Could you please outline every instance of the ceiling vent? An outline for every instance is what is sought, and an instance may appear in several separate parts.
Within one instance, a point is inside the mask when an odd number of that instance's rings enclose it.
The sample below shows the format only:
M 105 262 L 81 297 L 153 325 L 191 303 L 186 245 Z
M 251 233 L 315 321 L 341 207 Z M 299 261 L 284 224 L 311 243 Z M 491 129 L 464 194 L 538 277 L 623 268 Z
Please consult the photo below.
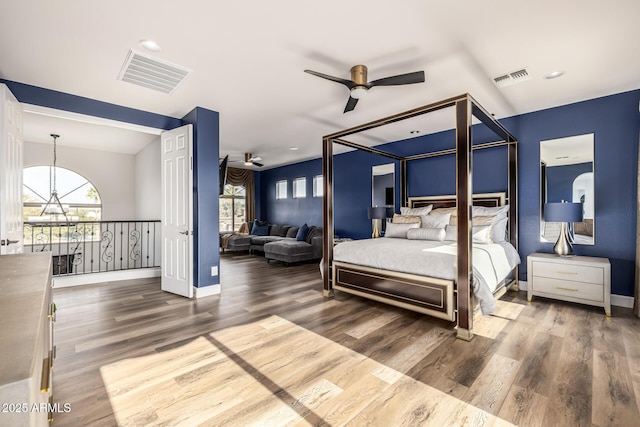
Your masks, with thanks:
M 495 84 L 498 88 L 502 88 L 508 86 L 525 81 L 531 79 L 531 76 L 526 68 L 525 68 L 512 72 L 493 78 Z
M 169 94 L 173 93 L 178 86 L 191 71 L 184 67 L 140 53 L 134 50 L 130 50 L 119 74 L 117 79 L 140 86 Z

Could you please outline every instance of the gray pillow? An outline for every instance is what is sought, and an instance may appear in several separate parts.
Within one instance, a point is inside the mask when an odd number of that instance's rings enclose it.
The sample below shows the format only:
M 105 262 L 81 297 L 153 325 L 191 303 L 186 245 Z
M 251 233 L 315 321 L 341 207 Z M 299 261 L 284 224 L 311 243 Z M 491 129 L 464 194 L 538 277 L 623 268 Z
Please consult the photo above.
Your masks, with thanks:
M 398 223 L 386 222 L 386 231 L 384 237 L 387 238 L 398 238 L 407 239 L 407 230 L 414 228 L 419 228 L 420 224 L 418 223 Z
M 508 215 L 509 209 L 508 203 L 507 205 L 495 207 L 473 206 L 472 209 L 472 216 L 494 216 L 498 219 L 504 218 Z
M 290 238 L 296 238 L 299 227 L 293 226 L 288 229 L 285 237 Z
M 311 226 L 307 235 L 306 242 L 310 244 L 311 244 L 313 238 L 318 236 L 322 237 L 323 233 L 323 231 L 322 227 L 312 226 Z
M 418 228 L 414 229 L 409 229 L 407 232 L 407 240 L 424 240 L 439 241 L 443 241 L 446 235 L 445 228 Z
M 423 217 L 421 227 L 424 228 L 431 228 L 444 229 L 449 223 L 451 214 L 447 214 L 437 215 L 428 215 Z

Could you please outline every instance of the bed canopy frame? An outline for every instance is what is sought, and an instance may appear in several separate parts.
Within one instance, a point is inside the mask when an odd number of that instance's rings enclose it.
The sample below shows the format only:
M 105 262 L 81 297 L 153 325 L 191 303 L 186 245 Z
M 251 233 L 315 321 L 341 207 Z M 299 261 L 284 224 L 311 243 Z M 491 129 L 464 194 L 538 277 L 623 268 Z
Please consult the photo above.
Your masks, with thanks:
M 407 165 L 410 161 L 432 157 L 456 154 L 456 193 L 455 197 L 458 220 L 457 235 L 456 297 L 455 316 L 457 324 L 457 337 L 468 341 L 473 337 L 472 275 L 472 206 L 473 202 L 472 177 L 472 153 L 476 150 L 503 146 L 507 146 L 508 178 L 506 201 L 510 206 L 509 213 L 509 241 L 517 250 L 518 246 L 517 219 L 517 139 L 476 101 L 468 94 L 457 96 L 331 134 L 323 137 L 323 155 L 322 168 L 324 196 L 323 201 L 323 296 L 331 299 L 334 295 L 334 285 L 332 275 L 333 264 L 334 228 L 333 143 L 379 155 L 398 161 L 400 166 L 400 198 L 401 206 L 406 206 L 408 202 L 407 185 Z M 349 141 L 343 138 L 362 132 L 450 107 L 455 108 L 455 148 L 409 156 L 401 156 Z M 473 145 L 472 138 L 472 122 L 473 116 L 503 140 Z M 517 282 L 517 266 L 514 273 Z

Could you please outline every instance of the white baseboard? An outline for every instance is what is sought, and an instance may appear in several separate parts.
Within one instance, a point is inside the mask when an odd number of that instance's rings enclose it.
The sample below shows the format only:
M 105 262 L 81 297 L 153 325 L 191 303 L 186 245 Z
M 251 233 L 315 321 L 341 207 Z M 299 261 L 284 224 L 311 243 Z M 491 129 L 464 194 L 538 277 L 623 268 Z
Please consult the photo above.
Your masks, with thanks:
M 161 267 L 156 268 L 152 268 L 124 270 L 110 272 L 92 273 L 68 276 L 58 277 L 53 278 L 54 287 L 58 288 L 87 285 L 97 283 L 147 278 L 160 277 L 161 273 Z
M 628 308 L 633 308 L 634 304 L 634 298 L 632 297 L 614 294 L 612 294 L 611 297 L 611 305 Z
M 633 308 L 634 304 L 634 298 L 629 296 L 613 294 L 611 296 L 611 305 L 620 307 L 629 308 Z M 520 290 L 525 291 L 528 289 L 526 281 L 519 280 L 518 282 Z
M 207 297 L 211 296 L 218 295 L 221 293 L 221 284 L 215 284 L 217 285 L 212 285 L 204 287 L 194 287 L 194 297 L 197 298 Z

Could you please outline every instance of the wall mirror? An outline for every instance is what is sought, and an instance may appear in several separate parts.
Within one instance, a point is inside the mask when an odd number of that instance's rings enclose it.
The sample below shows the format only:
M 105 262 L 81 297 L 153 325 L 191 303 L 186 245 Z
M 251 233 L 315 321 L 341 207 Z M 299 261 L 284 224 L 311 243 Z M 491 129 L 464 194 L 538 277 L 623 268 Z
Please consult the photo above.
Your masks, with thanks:
M 377 165 L 372 167 L 372 207 L 379 206 L 394 207 L 395 203 L 395 166 L 394 162 L 389 164 Z
M 565 201 L 583 204 L 583 221 L 570 224 L 570 234 L 574 244 L 593 245 L 595 241 L 594 154 L 594 134 L 586 134 L 540 142 L 541 191 L 540 204 L 540 233 L 541 241 L 553 243 L 557 241 L 560 231 L 561 223 L 544 222 L 544 204 Z

